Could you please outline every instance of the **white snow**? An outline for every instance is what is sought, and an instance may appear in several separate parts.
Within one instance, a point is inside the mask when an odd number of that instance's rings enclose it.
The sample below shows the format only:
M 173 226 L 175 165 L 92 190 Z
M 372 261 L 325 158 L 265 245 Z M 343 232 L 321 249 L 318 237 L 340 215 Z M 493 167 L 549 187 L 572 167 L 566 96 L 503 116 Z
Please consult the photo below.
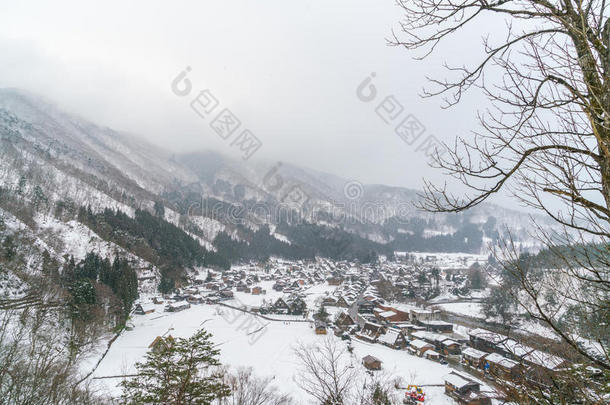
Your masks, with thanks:
M 175 337 L 188 337 L 201 327 L 213 333 L 213 340 L 221 351 L 220 359 L 224 365 L 253 367 L 258 375 L 272 377 L 280 390 L 291 394 L 302 404 L 306 404 L 304 395 L 295 381 L 295 369 L 299 366 L 293 350 L 297 343 L 312 344 L 326 338 L 337 339 L 338 344 L 346 344 L 331 334 L 324 336 L 315 335 L 310 323 L 285 321 L 279 322 L 267 321 L 249 314 L 240 313 L 236 315 L 227 308 L 214 305 L 196 305 L 182 312 L 158 314 L 163 309 L 161 304 L 154 313 L 147 315 L 133 315 L 134 330 L 125 332 L 115 341 L 110 350 L 92 377 L 112 376 L 133 373 L 135 362 L 143 359 L 151 342 L 158 336 L 170 334 Z M 447 366 L 377 344 L 369 344 L 355 340 L 352 344 L 354 349 L 351 361 L 355 367 L 359 367 L 362 357 L 370 355 L 381 359 L 383 370 L 391 375 L 402 377 L 406 384 L 444 384 L 443 377 L 452 370 Z M 426 403 L 431 405 L 452 404 L 451 400 L 444 395 L 443 387 L 426 387 Z M 96 386 L 116 395 L 120 393 L 119 383 L 121 378 L 92 380 Z M 252 332 L 261 328 L 260 332 Z

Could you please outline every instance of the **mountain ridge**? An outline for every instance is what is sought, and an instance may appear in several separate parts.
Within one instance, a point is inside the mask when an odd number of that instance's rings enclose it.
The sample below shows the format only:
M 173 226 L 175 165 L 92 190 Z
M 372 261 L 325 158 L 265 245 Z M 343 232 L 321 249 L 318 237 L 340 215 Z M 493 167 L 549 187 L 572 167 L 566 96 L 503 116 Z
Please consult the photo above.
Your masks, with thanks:
M 54 216 L 69 221 L 77 220 L 78 207 L 89 207 L 93 216 L 108 209 L 121 211 L 133 219 L 137 210 L 152 212 L 162 207 L 163 219 L 186 232 L 208 251 L 217 251 L 220 244 L 231 250 L 240 251 L 248 258 L 252 253 L 247 246 L 266 243 L 262 250 L 295 252 L 301 247 L 311 254 L 318 252 L 297 244 L 291 247 L 289 233 L 302 244 L 322 247 L 325 240 L 341 239 L 357 247 L 358 255 L 369 257 L 368 249 L 384 255 L 394 250 L 425 249 L 467 249 L 478 253 L 485 250 L 483 244 L 496 241 L 505 226 L 517 231 L 526 247 L 528 242 L 522 220 L 522 213 L 486 203 L 464 214 L 434 214 L 417 211 L 412 207 L 418 191 L 402 187 L 360 183 L 332 174 L 288 163 L 258 160 L 248 164 L 209 150 L 180 154 L 170 153 L 137 136 L 122 133 L 69 114 L 33 94 L 14 89 L 0 89 L 0 186 L 15 196 L 31 213 L 27 215 L 17 212 L 26 222 L 33 223 L 41 216 Z M 262 227 L 284 245 L 278 245 L 258 232 Z M 5 203 L 2 209 L 13 214 L 18 204 Z M 58 206 L 72 206 L 70 216 L 64 211 L 57 216 Z M 243 243 L 239 249 L 226 243 Z M 209 207 L 223 207 L 219 212 Z M 217 239 L 224 234 L 230 239 Z

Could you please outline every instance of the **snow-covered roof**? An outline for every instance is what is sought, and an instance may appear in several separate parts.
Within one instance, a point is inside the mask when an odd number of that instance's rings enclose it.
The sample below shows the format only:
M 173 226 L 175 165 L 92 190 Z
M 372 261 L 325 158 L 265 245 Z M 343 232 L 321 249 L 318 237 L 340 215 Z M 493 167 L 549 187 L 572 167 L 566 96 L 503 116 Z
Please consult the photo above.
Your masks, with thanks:
M 378 339 L 380 342 L 390 344 L 394 344 L 396 341 L 398 337 L 398 332 L 393 330 L 387 330 L 389 331 L 385 334 L 380 336 Z
M 190 304 L 186 301 L 182 300 L 184 301 L 179 301 L 171 303 L 169 303 L 169 306 L 172 307 L 176 307 L 189 306 Z
M 449 338 L 442 341 L 442 344 L 447 346 L 454 345 L 459 345 L 459 343 Z
M 379 313 L 379 316 L 383 318 L 387 318 L 396 315 L 396 312 L 392 311 L 386 311 Z
M 469 347 L 466 348 L 462 350 L 462 355 L 464 355 L 477 359 L 479 359 L 488 354 L 487 353 L 470 347 Z
M 491 343 L 498 344 L 503 342 L 509 338 L 503 335 L 498 334 L 485 329 L 477 328 L 477 329 L 470 330 L 468 334 L 473 337 L 491 342 Z
M 424 324 L 441 326 L 442 325 L 451 325 L 453 324 L 444 321 L 438 320 L 421 320 L 423 321 L 419 321 Z
M 410 342 L 409 341 L 410 346 L 414 347 L 417 349 L 421 349 L 425 347 L 432 347 L 432 345 L 422 340 L 417 339 Z
M 412 336 L 416 337 L 418 339 L 442 342 L 449 338 L 445 335 L 444 335 L 437 333 L 422 330 L 412 333 Z
M 458 389 L 462 389 L 468 385 L 473 383 L 473 381 L 467 379 L 456 373 L 450 373 L 444 377 L 445 381 Z
M 503 356 L 497 353 L 490 353 L 490 354 L 486 356 L 485 360 L 489 362 L 497 364 L 501 366 L 509 369 L 514 367 L 518 365 L 518 363 Z
M 533 350 L 533 351 L 524 356 L 522 359 L 529 362 L 546 368 L 552 370 L 557 368 L 563 364 L 566 360 L 560 357 L 547 353 L 537 350 Z
M 149 304 L 136 304 L 139 305 L 144 313 L 148 312 L 152 312 L 155 311 L 155 307 L 153 304 L 147 303 Z
M 518 357 L 521 357 L 525 355 L 534 351 L 534 348 L 524 345 L 517 341 L 513 339 L 509 339 L 504 342 L 500 345 L 503 347 L 510 353 L 511 353 Z

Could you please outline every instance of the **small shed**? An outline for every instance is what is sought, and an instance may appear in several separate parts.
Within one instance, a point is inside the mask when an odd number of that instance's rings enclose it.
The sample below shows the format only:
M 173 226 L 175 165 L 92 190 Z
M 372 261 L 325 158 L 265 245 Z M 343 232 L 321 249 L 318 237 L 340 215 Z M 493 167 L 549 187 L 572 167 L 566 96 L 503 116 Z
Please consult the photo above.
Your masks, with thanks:
M 425 358 L 429 360 L 439 361 L 440 359 L 440 354 L 437 352 L 433 350 L 427 350 L 424 354 Z
M 373 356 L 369 355 L 366 355 L 362 360 L 364 367 L 370 370 L 380 370 L 381 368 L 381 360 Z
M 326 335 L 327 333 L 327 328 L 325 323 L 321 321 L 316 320 L 315 323 L 315 333 L 318 335 Z

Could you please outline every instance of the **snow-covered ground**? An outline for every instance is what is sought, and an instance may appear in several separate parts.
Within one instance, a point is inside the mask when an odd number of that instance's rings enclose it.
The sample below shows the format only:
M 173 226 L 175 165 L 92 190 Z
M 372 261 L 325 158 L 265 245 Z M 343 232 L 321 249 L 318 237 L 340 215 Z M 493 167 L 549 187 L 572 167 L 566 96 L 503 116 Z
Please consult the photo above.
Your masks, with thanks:
M 164 313 L 162 305 L 157 305 L 154 314 L 133 316 L 134 329 L 123 333 L 115 342 L 92 376 L 99 377 L 129 374 L 135 371 L 134 364 L 145 356 L 149 345 L 157 336 L 170 334 L 175 337 L 188 337 L 201 327 L 213 333 L 213 340 L 218 346 L 222 363 L 234 367 L 244 366 L 253 368 L 258 375 L 272 377 L 279 390 L 292 394 L 301 404 L 308 404 L 307 400 L 295 380 L 296 368 L 300 365 L 293 351 L 297 343 L 312 344 L 319 343 L 326 338 L 337 339 L 338 344 L 347 344 L 330 334 L 325 337 L 315 334 L 310 323 L 296 322 L 270 322 L 249 314 L 237 313 L 219 305 L 197 305 L 179 313 Z M 443 377 L 452 370 L 447 366 L 411 355 L 404 351 L 397 351 L 378 344 L 370 344 L 354 340 L 352 363 L 359 368 L 363 356 L 372 355 L 382 360 L 385 373 L 402 378 L 405 383 L 428 384 L 444 384 Z M 426 405 L 454 404 L 444 393 L 443 386 L 424 387 L 427 394 Z M 93 379 L 94 386 L 118 396 L 120 378 Z M 88 365 L 93 366 L 96 356 L 92 356 Z
M 461 302 L 457 303 L 438 304 L 434 306 L 439 308 L 452 313 L 469 316 L 471 317 L 484 319 L 486 317 L 482 312 L 482 303 L 466 302 Z
M 477 262 L 482 265 L 487 263 L 488 258 L 488 254 L 454 253 L 432 252 L 405 252 L 397 251 L 393 253 L 397 256 L 403 256 L 410 255 L 416 258 L 416 260 L 433 264 L 441 269 L 462 268 L 467 268 Z

